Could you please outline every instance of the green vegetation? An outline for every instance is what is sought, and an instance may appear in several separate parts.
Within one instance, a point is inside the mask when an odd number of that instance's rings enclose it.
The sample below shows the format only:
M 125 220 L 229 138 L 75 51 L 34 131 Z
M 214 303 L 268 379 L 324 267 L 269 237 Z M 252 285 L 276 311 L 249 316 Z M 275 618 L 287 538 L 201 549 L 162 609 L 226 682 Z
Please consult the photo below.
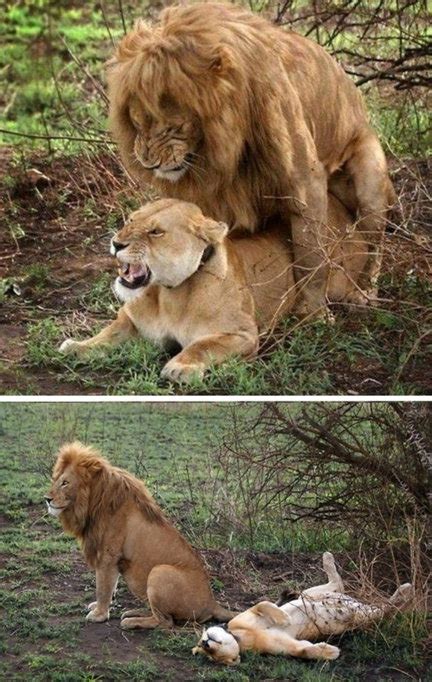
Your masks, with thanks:
M 259 539 L 251 552 L 241 519 L 235 517 L 236 499 L 223 486 L 216 454 L 231 428 L 234 408 L 237 425 L 258 412 L 259 406 L 251 405 L 155 403 L 0 404 L 0 516 L 2 527 L 0 550 L 2 561 L 0 601 L 3 611 L 0 642 L 2 679 L 33 679 L 38 682 L 92 680 L 228 680 L 236 682 L 273 679 L 306 682 L 375 679 L 395 679 L 394 669 L 415 679 L 427 678 L 422 648 L 425 635 L 423 618 L 407 614 L 381 624 L 369 632 L 358 632 L 335 638 L 334 643 L 341 645 L 342 655 L 336 662 L 324 663 L 246 654 L 238 670 L 218 668 L 189 653 L 200 631 L 192 628 L 178 629 L 171 633 L 162 631 L 121 633 L 118 619 L 121 612 L 136 605 L 122 582 L 116 597 L 109 624 L 92 625 L 84 623 L 85 605 L 94 599 L 94 574 L 85 565 L 74 540 L 62 533 L 59 522 L 46 514 L 43 502 L 56 449 L 63 441 L 78 438 L 98 446 L 110 460 L 144 478 L 155 497 L 195 546 L 203 550 L 220 600 L 242 608 L 264 596 L 276 599 L 285 581 L 301 588 L 319 576 L 318 561 L 323 549 L 337 550 L 338 544 L 327 524 L 321 524 L 321 532 L 312 531 L 308 524 L 264 523 Z M 223 511 L 232 516 L 232 526 L 227 524 Z
M 299 326 L 294 318 L 289 318 L 281 325 L 275 338 L 254 362 L 248 363 L 235 358 L 209 371 L 203 381 L 197 381 L 189 386 L 177 387 L 160 378 L 159 373 L 169 356 L 148 341 L 131 341 L 119 347 L 95 349 L 81 358 L 63 356 L 57 349 L 64 337 L 85 338 L 90 335 L 87 323 L 85 332 L 70 323 L 66 326 L 57 318 L 49 317 L 28 327 L 27 357 L 30 367 L 53 367 L 63 381 L 77 383 L 88 392 L 103 388 L 109 394 L 148 395 L 195 394 L 284 395 L 301 394 L 342 394 L 358 387 L 352 380 L 366 366 L 375 370 L 359 392 L 400 394 L 416 394 L 424 392 L 423 375 L 411 372 L 427 365 L 428 347 L 421 345 L 417 347 L 417 341 L 427 327 L 427 321 L 418 316 L 419 307 L 428 305 L 432 291 L 428 281 L 411 276 L 401 283 L 383 277 L 382 289 L 386 298 L 402 298 L 405 304 L 387 308 L 377 307 L 364 312 L 355 320 L 338 310 L 336 323 L 331 326 L 320 323 Z M 111 292 L 109 275 L 102 275 L 79 302 L 79 308 L 89 314 L 98 313 L 112 319 L 118 306 Z M 95 321 L 90 328 L 93 335 L 98 329 L 100 323 Z

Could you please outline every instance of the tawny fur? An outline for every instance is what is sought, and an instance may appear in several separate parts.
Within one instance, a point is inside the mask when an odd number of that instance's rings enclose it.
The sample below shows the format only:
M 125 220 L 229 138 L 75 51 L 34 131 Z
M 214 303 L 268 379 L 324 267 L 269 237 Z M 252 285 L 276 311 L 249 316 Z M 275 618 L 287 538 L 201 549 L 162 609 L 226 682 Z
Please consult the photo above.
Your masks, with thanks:
M 314 644 L 309 640 L 315 640 L 332 635 L 337 635 L 356 628 L 365 627 L 379 620 L 390 612 L 405 607 L 412 597 L 412 586 L 407 583 L 400 586 L 384 606 L 369 605 L 345 594 L 342 580 L 337 571 L 332 553 L 326 552 L 323 556 L 323 567 L 328 579 L 327 583 L 304 590 L 299 597 L 281 606 L 268 602 L 261 602 L 230 620 L 225 630 L 219 626 L 213 626 L 204 631 L 200 641 L 193 650 L 193 654 L 202 653 L 214 661 L 228 665 L 237 665 L 240 661 L 240 654 L 248 650 L 268 654 L 281 654 L 310 659 L 336 659 L 340 653 L 339 648 L 322 641 Z
M 174 339 L 183 349 L 165 365 L 162 374 L 171 380 L 186 381 L 195 376 L 202 376 L 207 366 L 220 363 L 234 355 L 251 357 L 258 348 L 259 332 L 267 331 L 283 316 L 294 308 L 300 285 L 295 283 L 291 243 L 283 227 L 276 223 L 258 235 L 226 235 L 226 225 L 205 217 L 197 206 L 169 198 L 148 204 L 133 214 L 123 229 L 115 235 L 113 242 L 123 245 L 117 256 L 123 262 L 146 265 L 153 274 L 149 285 L 134 290 L 124 289 L 117 278 L 115 289 L 126 302 L 115 321 L 94 337 L 84 341 L 66 340 L 61 347 L 63 352 L 80 354 L 97 346 L 118 344 L 133 336 L 140 335 L 162 345 Z M 337 199 L 330 197 L 326 248 L 329 255 L 330 275 L 327 287 L 329 298 L 334 301 L 351 301 L 358 291 L 358 280 L 367 256 L 367 247 L 360 234 L 355 231 L 349 214 Z M 205 263 L 201 261 L 208 246 L 213 247 L 213 253 Z
M 52 486 L 46 498 L 50 513 L 59 517 L 65 531 L 77 538 L 88 563 L 96 572 L 96 601 L 89 605 L 88 621 L 101 622 L 109 619 L 109 609 L 120 573 L 131 592 L 138 598 L 149 603 L 151 615 L 124 614 L 120 625 L 125 629 L 170 626 L 176 621 L 193 621 L 204 622 L 212 618 L 227 620 L 231 613 L 217 604 L 212 595 L 207 574 L 200 557 L 166 518 L 142 482 L 127 472 L 111 465 L 97 451 L 78 442 L 62 445 L 53 472 Z
M 280 216 L 287 229 L 290 222 L 297 282 L 308 276 L 296 307 L 300 314 L 309 314 L 325 308 L 326 268 L 319 267 L 324 261 L 325 244 L 322 236 L 327 214 L 327 181 L 339 168 L 352 179 L 360 221 L 358 227 L 368 245 L 369 254 L 359 283 L 367 296 L 372 296 L 381 261 L 381 248 L 386 212 L 393 195 L 383 151 L 369 124 L 360 92 L 342 69 L 319 45 L 293 32 L 284 30 L 243 8 L 216 3 L 166 8 L 154 26 L 141 21 L 120 42 L 108 69 L 110 126 L 127 169 L 141 182 L 153 184 L 160 194 L 198 204 L 204 213 L 227 223 L 230 229 L 254 231 L 265 226 L 271 217 Z

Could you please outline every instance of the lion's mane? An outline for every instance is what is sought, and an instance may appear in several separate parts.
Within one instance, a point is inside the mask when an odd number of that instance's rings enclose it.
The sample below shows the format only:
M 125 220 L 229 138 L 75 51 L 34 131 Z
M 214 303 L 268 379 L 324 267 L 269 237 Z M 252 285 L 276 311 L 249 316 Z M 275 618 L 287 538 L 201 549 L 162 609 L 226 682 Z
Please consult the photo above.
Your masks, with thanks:
M 77 441 L 62 445 L 53 472 L 53 479 L 57 479 L 71 465 L 79 481 L 79 489 L 73 505 L 65 510 L 60 517 L 64 530 L 78 539 L 81 543 L 84 554 L 90 566 L 94 567 L 97 563 L 98 552 L 102 547 L 102 541 L 105 530 L 110 523 L 113 515 L 125 502 L 132 501 L 150 523 L 169 523 L 161 510 L 150 495 L 145 485 L 126 471 L 113 466 L 95 449 Z
M 274 195 L 286 194 L 286 177 L 278 177 L 278 171 L 283 165 L 280 160 L 283 148 L 279 139 L 286 127 L 286 113 L 284 109 L 288 88 L 285 69 L 291 57 L 287 52 L 286 35 L 267 21 L 241 8 L 211 2 L 210 4 L 168 8 L 161 13 L 159 22 L 152 26 L 141 20 L 136 23 L 134 29 L 122 39 L 108 69 L 111 131 L 118 143 L 123 162 L 131 174 L 140 181 L 154 185 L 162 195 L 197 203 L 205 213 L 223 219 L 231 226 L 254 229 L 262 217 L 273 212 Z M 135 95 L 156 118 L 161 96 L 167 93 L 178 103 L 192 110 L 202 129 L 203 146 L 199 151 L 206 161 L 197 173 L 187 173 L 175 183 L 154 177 L 152 173 L 144 169 L 134 155 L 135 130 L 128 113 L 128 99 Z M 302 51 L 301 38 L 294 34 L 290 38 L 294 50 Z M 284 64 L 279 60 L 283 53 Z

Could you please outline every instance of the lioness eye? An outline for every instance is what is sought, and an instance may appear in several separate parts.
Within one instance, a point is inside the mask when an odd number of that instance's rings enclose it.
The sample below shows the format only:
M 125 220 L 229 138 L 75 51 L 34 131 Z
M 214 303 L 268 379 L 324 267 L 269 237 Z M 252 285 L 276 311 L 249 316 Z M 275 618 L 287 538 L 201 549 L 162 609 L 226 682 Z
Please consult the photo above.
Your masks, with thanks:
M 162 230 L 156 229 L 154 229 L 149 231 L 146 233 L 152 236 L 160 236 L 164 235 L 164 232 Z
M 61 485 L 62 486 L 68 485 L 68 481 L 64 480 Z

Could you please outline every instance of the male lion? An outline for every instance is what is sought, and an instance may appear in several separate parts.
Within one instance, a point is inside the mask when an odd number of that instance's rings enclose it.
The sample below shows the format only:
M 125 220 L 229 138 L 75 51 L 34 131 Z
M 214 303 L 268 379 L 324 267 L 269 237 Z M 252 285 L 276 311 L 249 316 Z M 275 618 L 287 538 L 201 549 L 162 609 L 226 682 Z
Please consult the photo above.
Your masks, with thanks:
M 207 574 L 199 556 L 165 517 L 143 483 L 124 470 L 111 466 L 97 451 L 78 442 L 62 445 L 53 472 L 52 486 L 45 500 L 50 514 L 59 517 L 65 531 L 79 539 L 87 563 L 96 570 L 96 601 L 89 605 L 88 622 L 102 622 L 109 619 L 109 609 L 119 575 L 123 576 L 130 591 L 141 600 L 148 600 L 152 615 L 145 617 L 138 610 L 123 613 L 121 624 L 123 629 L 166 627 L 172 626 L 174 621 L 194 620 L 202 623 L 212 618 L 223 621 L 231 617 L 231 613 L 216 603 L 212 595 Z
M 112 240 L 112 252 L 116 254 L 121 266 L 114 289 L 125 304 L 119 311 L 117 319 L 95 336 L 84 341 L 65 340 L 59 350 L 79 354 L 102 344 L 114 345 L 138 334 L 168 347 L 173 341 L 184 349 L 165 364 L 161 375 L 175 381 L 186 381 L 195 375 L 202 376 L 209 364 L 222 362 L 232 355 L 251 356 L 258 349 L 258 331 L 266 330 L 295 305 L 299 285 L 294 282 L 292 249 L 286 231 L 277 223 L 255 236 L 227 235 L 227 226 L 203 215 L 198 206 L 173 199 L 163 199 L 146 205 L 132 214 L 129 220 Z M 330 299 L 344 301 L 355 289 L 367 255 L 367 247 L 360 234 L 352 230 L 352 222 L 348 213 L 337 199 L 330 197 L 328 222 L 332 228 L 326 238 L 331 265 L 328 292 Z
M 304 280 L 303 293 L 295 305 L 300 316 L 325 314 L 327 269 L 323 228 L 327 218 L 327 179 L 339 169 L 353 182 L 359 221 L 357 228 L 368 245 L 368 254 L 357 290 L 350 294 L 354 301 L 364 303 L 376 294 L 375 283 L 379 272 L 386 211 L 393 196 L 384 153 L 369 124 L 360 93 L 341 67 L 319 45 L 290 31 L 283 30 L 243 8 L 214 3 L 166 8 L 153 27 L 140 19 L 118 45 L 108 71 L 111 128 L 126 167 L 137 180 L 154 185 L 161 195 L 196 203 L 204 213 L 226 222 L 230 229 L 254 231 L 265 226 L 270 217 L 279 216 L 291 230 L 297 281 Z
M 412 586 L 408 583 L 401 585 L 384 606 L 367 605 L 344 593 L 344 585 L 336 568 L 333 555 L 327 551 L 323 556 L 323 567 L 328 579 L 328 583 L 304 590 L 299 597 L 280 606 L 267 601 L 261 602 L 246 611 L 235 616 L 227 625 L 227 629 L 217 626 L 213 626 L 204 631 L 200 641 L 191 652 L 203 654 L 216 662 L 234 666 L 240 662 L 240 653 L 249 650 L 267 654 L 282 654 L 309 659 L 336 659 L 340 653 L 339 648 L 321 641 L 314 644 L 310 641 L 332 635 L 336 635 L 355 628 L 367 626 L 381 618 L 391 611 L 405 606 L 412 595 Z

